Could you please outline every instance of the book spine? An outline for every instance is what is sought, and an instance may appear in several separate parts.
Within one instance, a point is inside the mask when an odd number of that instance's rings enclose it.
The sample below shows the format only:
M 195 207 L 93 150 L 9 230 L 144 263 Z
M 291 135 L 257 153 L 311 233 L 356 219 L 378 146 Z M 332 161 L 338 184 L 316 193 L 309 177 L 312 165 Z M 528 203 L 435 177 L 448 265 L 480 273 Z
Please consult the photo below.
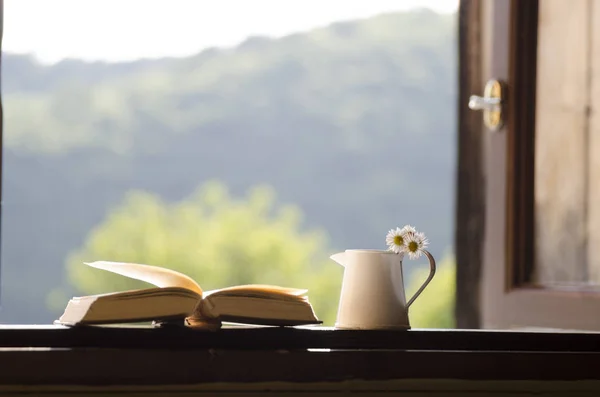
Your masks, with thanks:
M 195 329 L 209 330 L 212 331 L 220 329 L 222 325 L 222 321 L 217 317 L 212 314 L 212 310 L 214 307 L 211 301 L 207 299 L 201 298 L 196 306 L 192 315 L 185 318 L 185 326 Z

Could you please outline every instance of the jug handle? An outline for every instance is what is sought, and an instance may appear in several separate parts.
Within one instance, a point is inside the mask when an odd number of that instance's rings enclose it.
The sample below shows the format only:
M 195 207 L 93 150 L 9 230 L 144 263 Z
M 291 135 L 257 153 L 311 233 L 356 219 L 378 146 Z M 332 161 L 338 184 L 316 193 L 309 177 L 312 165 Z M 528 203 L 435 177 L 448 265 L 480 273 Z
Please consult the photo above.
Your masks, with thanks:
M 423 250 L 423 252 L 427 257 L 429 261 L 430 267 L 430 272 L 428 277 L 425 281 L 421 286 L 409 300 L 406 305 L 407 310 L 414 301 L 422 292 L 430 282 L 434 276 L 436 271 L 436 264 L 435 260 L 431 254 L 427 250 Z

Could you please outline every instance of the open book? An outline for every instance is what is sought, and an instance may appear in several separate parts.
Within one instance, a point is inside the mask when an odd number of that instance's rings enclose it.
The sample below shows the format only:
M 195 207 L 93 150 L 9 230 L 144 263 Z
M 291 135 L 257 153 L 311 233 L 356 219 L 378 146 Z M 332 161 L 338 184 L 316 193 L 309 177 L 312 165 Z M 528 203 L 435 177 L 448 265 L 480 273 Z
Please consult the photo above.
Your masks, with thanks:
M 310 303 L 305 295 L 307 290 L 288 288 L 270 285 L 242 285 L 210 291 L 203 291 L 195 281 L 186 275 L 166 268 L 141 264 L 100 261 L 85 264 L 149 283 L 157 287 L 72 298 L 68 303 L 64 313 L 55 323 L 66 325 L 114 324 L 153 321 L 158 323 L 173 321 L 195 328 L 215 329 L 220 327 L 223 321 L 240 323 L 281 326 L 288 326 L 321 323 L 316 316 Z

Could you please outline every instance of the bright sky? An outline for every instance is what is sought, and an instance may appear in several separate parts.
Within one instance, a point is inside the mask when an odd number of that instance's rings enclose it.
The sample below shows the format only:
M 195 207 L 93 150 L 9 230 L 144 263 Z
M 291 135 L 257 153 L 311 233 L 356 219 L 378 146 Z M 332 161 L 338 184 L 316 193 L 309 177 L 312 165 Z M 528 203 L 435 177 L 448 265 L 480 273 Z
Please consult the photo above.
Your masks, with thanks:
M 335 21 L 368 17 L 385 12 L 404 10 L 416 7 L 427 7 L 439 12 L 452 12 L 457 10 L 458 0 L 4 0 L 4 28 L 3 49 L 8 52 L 33 53 L 43 62 L 55 62 L 68 57 L 90 60 L 120 61 L 146 57 L 175 56 L 184 56 L 196 53 L 204 48 L 214 46 L 233 46 L 252 34 L 276 37 L 325 25 Z

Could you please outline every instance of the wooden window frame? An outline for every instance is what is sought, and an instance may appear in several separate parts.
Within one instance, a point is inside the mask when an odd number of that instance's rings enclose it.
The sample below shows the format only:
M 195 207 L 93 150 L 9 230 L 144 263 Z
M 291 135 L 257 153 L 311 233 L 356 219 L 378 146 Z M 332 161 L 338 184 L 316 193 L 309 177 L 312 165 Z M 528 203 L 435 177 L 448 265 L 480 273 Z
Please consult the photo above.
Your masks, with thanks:
M 481 115 L 470 110 L 467 105 L 470 94 L 483 92 L 482 65 L 482 16 L 482 0 L 460 0 L 458 23 L 458 55 L 459 70 L 457 158 L 455 232 L 456 284 L 456 296 L 455 315 L 457 327 L 465 329 L 481 327 L 481 302 L 480 295 L 483 243 L 483 232 L 485 224 L 485 201 L 482 147 L 483 139 L 481 132 L 484 128 Z
M 534 157 L 538 0 L 497 0 L 481 3 L 482 32 L 483 52 L 487 49 L 488 53 L 483 58 L 480 84 L 491 78 L 505 81 L 508 89 L 506 126 L 499 132 L 492 132 L 477 126 L 472 133 L 482 135 L 485 161 L 482 161 L 485 181 L 485 223 L 481 255 L 479 294 L 468 299 L 479 300 L 479 318 L 469 320 L 481 327 L 498 329 L 528 327 L 563 329 L 600 330 L 600 320 L 597 315 L 600 308 L 600 293 L 597 288 L 583 287 L 547 287 L 533 283 L 534 257 Z M 510 15 L 510 24 L 506 23 L 506 15 Z M 464 244 L 456 250 L 467 249 Z

